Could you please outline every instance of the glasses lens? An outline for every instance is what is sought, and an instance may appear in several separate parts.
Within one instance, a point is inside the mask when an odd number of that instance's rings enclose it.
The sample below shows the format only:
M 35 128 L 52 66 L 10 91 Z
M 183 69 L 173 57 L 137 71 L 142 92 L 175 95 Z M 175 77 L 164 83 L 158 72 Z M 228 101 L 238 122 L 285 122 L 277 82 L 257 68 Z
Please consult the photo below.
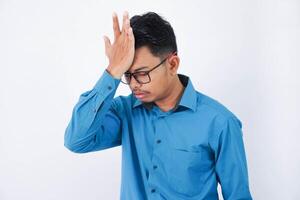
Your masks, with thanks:
M 130 83 L 131 75 L 129 74 L 125 74 L 127 73 L 123 74 L 122 78 L 121 76 L 121 81 L 124 83 L 129 84 Z
M 137 82 L 144 84 L 144 83 L 148 83 L 150 82 L 150 78 L 147 72 L 137 72 L 132 75 L 128 73 L 124 73 L 122 77 L 121 76 L 121 81 L 126 84 L 130 84 L 130 83 L 132 76 L 134 77 Z
M 150 82 L 150 77 L 149 79 L 148 73 L 144 72 L 137 72 L 139 73 L 135 73 L 134 76 L 136 80 L 140 83 L 146 83 Z

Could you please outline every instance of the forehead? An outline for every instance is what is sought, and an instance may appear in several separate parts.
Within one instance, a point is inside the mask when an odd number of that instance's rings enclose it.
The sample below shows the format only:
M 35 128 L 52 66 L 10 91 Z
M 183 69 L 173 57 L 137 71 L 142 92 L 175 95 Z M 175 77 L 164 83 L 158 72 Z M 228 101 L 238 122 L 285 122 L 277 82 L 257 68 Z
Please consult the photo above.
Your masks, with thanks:
M 141 47 L 135 50 L 135 54 L 132 66 L 130 68 L 128 71 L 132 72 L 139 69 L 143 67 L 143 70 L 145 70 L 149 69 L 159 62 L 160 60 L 160 58 L 153 55 L 147 47 Z

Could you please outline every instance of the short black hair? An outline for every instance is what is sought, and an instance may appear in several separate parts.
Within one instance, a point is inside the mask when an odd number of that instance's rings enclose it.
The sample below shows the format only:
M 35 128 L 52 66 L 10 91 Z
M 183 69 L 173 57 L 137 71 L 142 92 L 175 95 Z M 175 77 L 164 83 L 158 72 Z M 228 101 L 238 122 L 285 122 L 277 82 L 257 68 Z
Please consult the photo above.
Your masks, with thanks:
M 130 24 L 132 28 L 135 39 L 135 49 L 145 46 L 149 48 L 150 52 L 155 56 L 162 58 L 167 54 L 172 53 L 177 51 L 176 37 L 172 27 L 168 21 L 167 21 L 161 16 L 154 12 L 148 12 L 141 15 L 136 15 L 130 18 Z

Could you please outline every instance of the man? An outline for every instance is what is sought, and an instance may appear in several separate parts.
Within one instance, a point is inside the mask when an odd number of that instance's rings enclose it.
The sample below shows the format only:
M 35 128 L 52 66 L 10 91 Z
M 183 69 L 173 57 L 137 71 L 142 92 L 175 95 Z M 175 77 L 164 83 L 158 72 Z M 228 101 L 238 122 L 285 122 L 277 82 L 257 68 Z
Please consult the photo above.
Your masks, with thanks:
M 237 117 L 217 101 L 195 90 L 189 77 L 177 73 L 180 61 L 177 51 L 175 34 L 170 24 L 156 13 L 151 12 L 141 15 L 137 15 L 129 19 L 128 13 L 124 12 L 121 31 L 116 13 L 113 17 L 114 41 L 112 45 L 108 37 L 104 36 L 106 54 L 109 60 L 108 66 L 92 90 L 83 93 L 73 110 L 73 114 L 65 133 L 65 146 L 73 152 L 82 153 L 97 151 L 117 146 L 122 145 L 122 173 L 121 200 L 214 200 L 218 200 L 217 183 L 221 183 L 223 198 L 227 200 L 247 200 L 252 199 L 249 190 L 246 160 L 242 137 L 241 123 Z M 120 82 L 127 83 L 132 91 L 131 95 L 114 97 L 117 88 Z

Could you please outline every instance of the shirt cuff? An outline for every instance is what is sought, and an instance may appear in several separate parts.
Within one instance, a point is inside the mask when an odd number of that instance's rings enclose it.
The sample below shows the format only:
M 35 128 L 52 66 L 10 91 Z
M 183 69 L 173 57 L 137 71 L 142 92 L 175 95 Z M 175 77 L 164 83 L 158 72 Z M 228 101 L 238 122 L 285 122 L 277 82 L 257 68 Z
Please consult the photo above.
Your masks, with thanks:
M 115 78 L 106 70 L 105 69 L 102 75 L 98 81 L 96 83 L 94 87 L 94 91 L 95 90 L 101 94 L 102 96 L 106 96 L 111 92 L 117 89 L 117 88 L 120 83 L 120 79 Z

